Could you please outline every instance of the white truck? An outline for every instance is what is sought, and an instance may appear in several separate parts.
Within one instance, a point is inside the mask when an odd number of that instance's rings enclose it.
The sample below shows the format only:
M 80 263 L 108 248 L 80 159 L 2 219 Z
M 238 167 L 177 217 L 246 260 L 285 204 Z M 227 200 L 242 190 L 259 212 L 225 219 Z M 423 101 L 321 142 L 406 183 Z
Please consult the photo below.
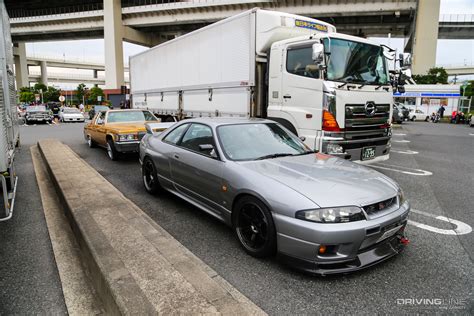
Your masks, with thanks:
M 192 117 L 223 116 L 263 117 L 277 121 L 303 139 L 306 144 L 316 150 L 356 161 L 369 162 L 389 159 L 393 92 L 387 62 L 389 51 L 381 45 L 362 38 L 336 33 L 335 27 L 327 23 L 306 17 L 255 8 L 184 35 L 131 57 L 129 62 L 130 68 L 132 107 L 150 110 L 167 121 Z
M 2 196 L 3 207 L 0 207 L 0 221 L 6 221 L 12 217 L 16 192 L 17 182 L 17 177 L 15 173 L 14 160 L 16 148 L 19 143 L 19 129 L 15 85 L 14 83 L 15 79 L 13 72 L 13 50 L 10 33 L 9 20 L 8 15 L 3 0 L 0 0 L 0 32 L 3 36 L 0 40 L 0 183 L 1 187 L 0 192 Z

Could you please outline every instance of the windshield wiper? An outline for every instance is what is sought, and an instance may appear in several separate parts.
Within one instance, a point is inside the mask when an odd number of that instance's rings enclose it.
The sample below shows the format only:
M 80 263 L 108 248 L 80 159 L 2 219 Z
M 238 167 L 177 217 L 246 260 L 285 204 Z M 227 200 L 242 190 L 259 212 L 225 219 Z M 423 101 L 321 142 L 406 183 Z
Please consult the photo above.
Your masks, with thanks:
M 347 85 L 349 83 L 347 82 L 343 83 L 343 84 L 338 86 L 338 88 L 341 88 Z
M 277 154 L 273 154 L 265 155 L 254 159 L 257 160 L 261 160 L 275 158 L 288 156 L 292 156 L 294 154 L 288 153 L 275 153 Z

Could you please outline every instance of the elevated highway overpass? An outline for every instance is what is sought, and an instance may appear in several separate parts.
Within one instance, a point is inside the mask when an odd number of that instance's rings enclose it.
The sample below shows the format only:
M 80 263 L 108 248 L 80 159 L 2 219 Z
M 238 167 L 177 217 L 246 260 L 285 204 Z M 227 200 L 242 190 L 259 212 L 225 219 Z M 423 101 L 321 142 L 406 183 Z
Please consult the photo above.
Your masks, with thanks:
M 435 64 L 437 38 L 472 38 L 474 27 L 474 16 L 446 17 L 439 22 L 439 0 L 279 0 L 192 0 L 188 1 L 152 0 L 85 0 L 80 4 L 71 0 L 51 0 L 46 2 L 41 0 L 27 0 L 19 2 L 15 0 L 5 0 L 10 16 L 12 36 L 18 47 L 17 52 L 23 52 L 22 43 L 34 41 L 50 41 L 64 39 L 105 38 L 105 59 L 106 87 L 115 89 L 124 83 L 124 74 L 122 40 L 150 47 L 216 21 L 254 7 L 276 10 L 318 18 L 336 25 L 339 32 L 362 36 L 387 36 L 408 38 L 405 51 L 413 51 L 414 57 L 413 73 L 424 73 Z M 21 53 L 17 59 L 20 67 Z

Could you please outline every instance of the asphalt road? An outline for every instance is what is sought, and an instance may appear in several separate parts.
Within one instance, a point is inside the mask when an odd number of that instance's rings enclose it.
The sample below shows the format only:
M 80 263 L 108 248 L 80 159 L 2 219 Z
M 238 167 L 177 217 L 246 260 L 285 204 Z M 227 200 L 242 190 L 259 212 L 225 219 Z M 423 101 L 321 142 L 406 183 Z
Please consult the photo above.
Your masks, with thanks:
M 280 264 L 276 259 L 258 260 L 247 255 L 241 250 L 230 229 L 223 224 L 194 207 L 169 194 L 154 197 L 147 194 L 142 186 L 137 155 L 130 155 L 117 162 L 110 161 L 102 149 L 89 149 L 82 138 L 82 124 L 76 123 L 62 124 L 58 126 L 32 126 L 21 128 L 23 143 L 31 144 L 39 138 L 55 137 L 61 139 L 178 240 L 258 305 L 270 314 L 383 313 L 436 313 L 474 314 L 474 281 L 474 232 L 461 235 L 469 226 L 474 228 L 474 135 L 474 130 L 465 126 L 419 122 L 409 122 L 394 130 L 393 149 L 390 160 L 376 165 L 376 169 L 398 181 L 417 213 L 412 213 L 410 217 L 412 224 L 408 226 L 408 233 L 411 243 L 404 253 L 382 264 L 354 274 L 329 277 L 318 277 L 306 275 Z M 459 234 L 453 234 L 456 227 L 453 223 L 458 225 Z M 433 218 L 430 214 L 443 217 Z

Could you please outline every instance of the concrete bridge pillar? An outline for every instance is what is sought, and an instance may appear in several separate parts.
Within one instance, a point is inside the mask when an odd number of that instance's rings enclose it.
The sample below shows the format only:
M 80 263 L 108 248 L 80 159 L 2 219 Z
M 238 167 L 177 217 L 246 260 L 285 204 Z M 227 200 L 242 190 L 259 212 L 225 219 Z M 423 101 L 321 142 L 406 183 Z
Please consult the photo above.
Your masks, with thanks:
M 43 60 L 43 61 L 40 62 L 41 76 L 40 82 L 47 86 L 48 84 L 48 79 L 47 66 L 47 62 Z
M 14 48 L 15 53 L 14 57 L 15 67 L 15 72 L 17 89 L 24 87 L 29 87 L 28 68 L 26 54 L 26 46 L 24 42 L 19 43 L 14 43 Z
M 436 54 L 439 23 L 440 0 L 419 0 L 418 5 L 415 26 L 415 30 L 413 46 L 413 53 L 412 74 L 426 74 L 428 70 L 436 65 Z
M 95 69 L 93 71 L 93 78 L 97 79 L 98 77 L 98 71 L 99 70 Z
M 121 0 L 104 0 L 103 4 L 104 10 L 104 28 L 105 62 L 105 86 L 109 89 L 116 89 L 123 85 L 124 85 L 124 73 L 123 50 L 122 42 L 123 34 L 121 4 Z

